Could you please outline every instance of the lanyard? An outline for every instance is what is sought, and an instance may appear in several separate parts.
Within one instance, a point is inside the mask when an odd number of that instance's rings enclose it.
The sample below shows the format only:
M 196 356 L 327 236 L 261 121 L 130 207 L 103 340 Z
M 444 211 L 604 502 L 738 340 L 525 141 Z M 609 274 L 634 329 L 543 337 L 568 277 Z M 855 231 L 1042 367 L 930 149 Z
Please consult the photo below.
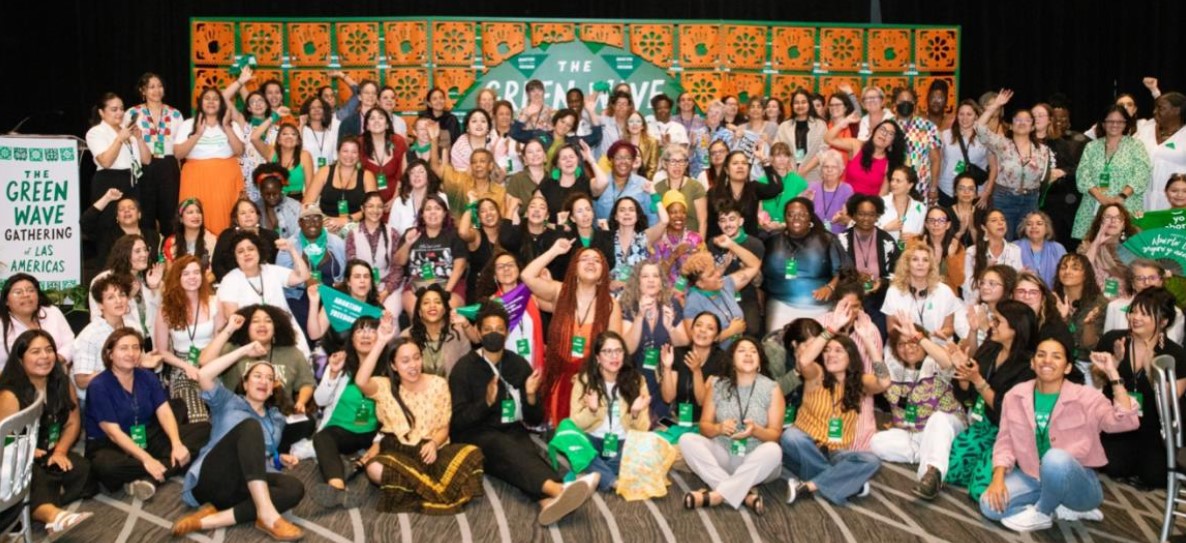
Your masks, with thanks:
M 613 433 L 613 424 L 614 420 L 613 416 L 614 410 L 614 406 L 617 401 L 617 386 L 616 383 L 611 387 L 606 387 L 608 420 L 609 433 Z
M 249 286 L 261 299 L 261 303 L 265 303 L 264 298 L 264 270 L 261 264 L 259 276 L 260 284 L 258 289 L 251 283 L 250 278 L 245 276 L 245 281 Z
M 863 252 L 861 259 L 864 265 L 862 270 L 857 271 L 864 271 L 872 276 L 877 270 L 872 266 L 871 259 L 872 254 L 876 252 L 875 244 L 876 238 L 876 232 L 869 235 L 866 242 L 862 242 L 858 233 L 853 229 L 854 249 L 854 256 L 858 248 Z
M 596 302 L 596 296 L 590 302 L 585 311 L 582 317 L 578 319 L 577 324 L 578 328 L 583 327 L 589 318 L 589 314 Z
M 742 407 L 740 397 L 740 390 L 735 391 L 735 397 L 738 406 L 740 417 L 740 422 L 743 423 L 746 418 L 756 387 L 756 379 L 750 388 L 750 393 L 747 398 L 744 408 Z
M 139 426 L 139 409 L 138 400 L 136 392 L 136 387 L 135 374 L 133 371 L 132 390 L 130 394 L 131 404 L 132 402 L 133 422 L 133 426 Z
M 836 200 L 836 196 L 839 191 L 839 186 L 837 186 L 835 190 L 831 191 L 832 197 L 830 200 L 828 197 L 829 191 L 826 190 L 821 181 L 820 189 L 822 193 L 823 205 L 824 217 L 821 217 L 822 220 L 830 222 L 832 218 L 836 215 L 831 208 L 831 204 Z
M 918 322 L 921 326 L 923 323 L 923 313 L 930 296 L 928 289 L 924 289 L 921 291 L 922 297 L 921 301 L 918 297 L 918 293 L 912 290 L 911 295 L 918 318 Z
M 201 308 L 201 303 L 200 301 L 196 304 L 196 308 L 194 318 L 194 322 L 192 328 L 188 326 L 186 327 L 186 331 L 190 344 L 190 348 L 194 347 L 194 341 L 199 323 Z
M 482 358 L 488 365 L 493 373 L 505 387 L 507 395 L 510 396 L 511 392 L 514 387 L 502 376 L 497 366 L 486 357 L 484 351 L 481 354 Z M 502 394 L 501 391 L 498 395 L 498 399 L 502 400 Z
M 727 316 L 727 321 L 731 322 L 736 318 L 730 308 L 727 300 L 718 304 L 717 298 L 723 298 L 718 291 L 718 295 L 714 296 L 702 291 L 703 294 L 713 306 Z

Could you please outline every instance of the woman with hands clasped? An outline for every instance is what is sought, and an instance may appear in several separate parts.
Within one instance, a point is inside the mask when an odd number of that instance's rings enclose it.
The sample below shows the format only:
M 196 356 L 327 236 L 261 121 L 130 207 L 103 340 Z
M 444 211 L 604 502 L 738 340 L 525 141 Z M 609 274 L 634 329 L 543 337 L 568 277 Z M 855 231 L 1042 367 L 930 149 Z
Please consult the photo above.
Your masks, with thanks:
M 1098 352 L 1091 355 L 1093 369 L 1106 375 L 1113 393 L 1110 401 L 1098 390 L 1071 382 L 1067 378 L 1074 369 L 1068 346 L 1051 338 L 1039 343 L 1031 364 L 1037 379 L 1019 384 L 1007 393 L 1001 402 L 1002 412 L 1000 428 L 993 451 L 993 472 L 991 484 L 980 498 L 980 510 L 984 516 L 1020 533 L 1050 528 L 1055 515 L 1062 520 L 1104 520 L 1099 507 L 1103 500 L 1102 488 L 1094 469 L 1109 463 L 1099 434 L 1131 431 L 1139 426 L 1136 403 L 1129 397 L 1117 368 L 1117 362 L 1111 353 Z
M 457 513 L 474 497 L 482 495 L 482 469 L 484 457 L 475 445 L 451 443 L 449 433 L 453 406 L 448 382 L 443 377 L 423 372 L 419 346 L 409 338 L 397 338 L 393 317 L 386 315 L 381 319 L 374 348 L 362 360 L 353 381 L 365 396 L 374 401 L 375 413 L 381 426 L 380 452 L 366 466 L 367 477 L 384 491 L 377 508 L 382 512 L 412 512 L 447 515 Z M 390 360 L 381 377 L 374 375 L 380 358 L 388 358 L 382 346 L 391 344 Z
M 233 109 L 229 108 L 217 89 L 205 88 L 199 96 L 196 116 L 183 122 L 175 137 L 173 150 L 177 160 L 185 160 L 180 179 L 179 202 L 194 199 L 201 201 L 209 218 L 206 225 L 209 231 L 216 236 L 229 226 L 234 202 L 245 192 L 244 173 L 237 158 L 244 153 L 245 146 L 242 128 L 232 120 Z
M 661 371 L 659 365 L 661 347 L 669 345 L 688 345 L 688 333 L 683 325 L 683 306 L 673 295 L 673 291 L 667 283 L 660 265 L 652 261 L 643 261 L 634 266 L 619 301 L 623 314 L 624 337 L 628 352 L 633 353 L 632 360 L 633 364 L 645 378 L 652 401 L 652 413 L 658 416 L 667 415 L 667 402 L 662 401 L 660 390 Z
M 715 380 L 706 394 L 700 420 L 700 433 L 685 433 L 680 437 L 679 446 L 688 466 L 710 487 L 684 494 L 684 508 L 691 509 L 715 506 L 725 503 L 736 510 L 744 505 L 757 515 L 763 515 L 767 509 L 757 486 L 779 477 L 782 454 L 778 441 L 785 410 L 784 395 L 775 382 L 763 374 L 766 369 L 765 355 L 758 341 L 749 337 L 741 337 L 729 351 L 730 361 L 720 379 Z
M 286 403 L 276 385 L 277 370 L 265 356 L 269 349 L 260 341 L 253 341 L 228 351 L 203 366 L 197 375 L 203 398 L 209 405 L 212 423 L 211 438 L 185 477 L 182 498 L 190 507 L 201 507 L 173 524 L 172 533 L 176 538 L 197 531 L 211 530 L 254 520 L 255 527 L 277 541 L 294 541 L 303 537 L 303 531 L 282 517 L 282 513 L 300 504 L 305 492 L 301 481 L 292 476 L 280 473 L 284 469 L 293 469 L 299 462 L 295 456 L 280 453 L 278 445 L 285 427 L 285 416 L 277 406 Z M 244 359 L 252 359 L 234 393 L 224 386 L 218 376 Z M 243 317 L 234 314 L 228 327 L 243 325 Z
M 625 340 L 615 332 L 607 331 L 594 340 L 593 351 L 595 355 L 574 378 L 570 402 L 570 418 L 589 438 L 597 452 L 587 469 L 600 475 L 597 489 L 604 492 L 615 489 L 621 458 L 629 431 L 645 432 L 650 429 L 650 410 L 651 398 L 644 379 L 632 362 Z
M 861 434 L 873 431 L 860 419 L 872 419 L 872 396 L 884 392 L 891 384 L 891 377 L 882 357 L 882 350 L 871 348 L 869 337 L 857 336 L 865 341 L 873 372 L 868 372 L 854 340 L 843 334 L 837 335 L 834 328 L 825 328 L 823 333 L 807 342 L 797 356 L 797 367 L 804 381 L 804 395 L 796 420 L 781 433 L 780 444 L 784 453 L 783 462 L 793 475 L 788 481 L 788 504 L 815 493 L 838 505 L 845 505 L 850 497 L 863 497 L 869 493 L 868 482 L 881 466 L 877 455 L 867 451 L 867 441 L 862 441 Z M 843 328 L 853 312 L 844 310 L 835 312 L 831 326 Z

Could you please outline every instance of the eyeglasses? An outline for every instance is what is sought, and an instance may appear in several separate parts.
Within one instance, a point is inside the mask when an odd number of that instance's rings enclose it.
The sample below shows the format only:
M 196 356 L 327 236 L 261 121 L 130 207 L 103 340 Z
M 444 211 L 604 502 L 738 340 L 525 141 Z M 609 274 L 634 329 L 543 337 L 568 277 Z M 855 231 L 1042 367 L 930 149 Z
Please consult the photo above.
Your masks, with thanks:
M 1028 298 L 1037 297 L 1041 296 L 1042 292 L 1040 289 L 1026 289 L 1018 288 L 1014 290 L 1014 295 L 1017 297 Z
M 1124 221 L 1122 216 L 1103 216 L 1103 222 L 1114 223 L 1118 223 Z
M 932 218 L 928 218 L 925 220 L 926 224 L 933 225 L 943 225 L 948 223 L 948 219 L 944 217 L 934 217 Z
M 685 159 L 669 159 L 668 158 L 667 163 L 672 164 L 687 164 L 689 160 Z
M 1162 277 L 1158 275 L 1146 275 L 1144 276 L 1134 276 L 1132 281 L 1136 284 L 1151 284 L 1160 282 L 1162 279 Z
M 892 137 L 896 136 L 896 131 L 891 128 L 882 128 L 877 131 L 876 134 L 881 136 Z
M 600 351 L 600 354 L 606 356 L 620 356 L 624 354 L 624 349 L 620 348 L 605 348 Z
M 496 271 L 508 271 L 513 270 L 517 268 L 517 264 L 513 262 L 506 262 L 504 263 L 496 264 L 495 267 Z
M 991 288 L 995 289 L 1003 286 L 1003 283 L 997 281 L 987 280 L 980 280 L 979 284 L 981 288 Z

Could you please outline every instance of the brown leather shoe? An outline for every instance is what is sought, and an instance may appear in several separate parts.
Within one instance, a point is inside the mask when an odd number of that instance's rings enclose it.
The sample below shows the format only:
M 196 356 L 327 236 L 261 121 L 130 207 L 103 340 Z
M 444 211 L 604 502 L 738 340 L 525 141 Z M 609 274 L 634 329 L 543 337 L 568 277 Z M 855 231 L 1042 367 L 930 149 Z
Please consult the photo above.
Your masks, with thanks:
M 211 504 L 206 504 L 201 506 L 198 510 L 182 518 L 173 524 L 172 529 L 172 536 L 179 537 L 201 530 L 201 519 L 215 514 L 219 511 Z
M 299 528 L 280 516 L 276 521 L 271 528 L 263 524 L 262 520 L 257 519 L 255 523 L 256 528 L 267 534 L 273 539 L 277 541 L 296 541 L 303 538 L 304 532 Z

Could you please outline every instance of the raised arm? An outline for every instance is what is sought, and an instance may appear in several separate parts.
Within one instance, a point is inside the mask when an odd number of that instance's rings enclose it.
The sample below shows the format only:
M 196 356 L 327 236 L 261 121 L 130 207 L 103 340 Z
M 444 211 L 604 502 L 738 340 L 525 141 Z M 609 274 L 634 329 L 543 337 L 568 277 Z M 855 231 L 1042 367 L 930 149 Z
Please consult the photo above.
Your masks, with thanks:
M 568 253 L 572 247 L 572 241 L 565 238 L 559 238 L 549 249 L 529 263 L 520 274 L 522 279 L 536 297 L 553 304 L 558 298 L 562 283 L 549 278 L 541 277 L 542 273 L 551 262 L 560 255 Z
M 761 265 L 761 260 L 749 250 L 738 244 L 731 238 L 723 234 L 714 238 L 713 242 L 719 247 L 730 252 L 738 257 L 743 267 L 729 275 L 734 281 L 735 289 L 739 291 L 745 288 L 757 275 L 760 271 Z
M 823 138 L 825 143 L 830 146 L 840 148 L 846 150 L 848 154 L 855 155 L 860 149 L 863 144 L 859 139 L 853 138 L 843 138 L 839 136 L 840 132 L 847 128 L 851 124 L 859 123 L 861 118 L 860 114 L 854 113 L 853 114 L 835 121 L 832 127 L 825 133 Z
M 360 363 L 358 371 L 354 377 L 355 383 L 366 397 L 373 397 L 378 391 L 378 386 L 371 379 L 375 371 L 377 363 L 384 350 L 382 346 L 388 345 L 395 336 L 395 327 L 393 317 L 385 312 L 377 332 L 377 340 L 373 349 Z

